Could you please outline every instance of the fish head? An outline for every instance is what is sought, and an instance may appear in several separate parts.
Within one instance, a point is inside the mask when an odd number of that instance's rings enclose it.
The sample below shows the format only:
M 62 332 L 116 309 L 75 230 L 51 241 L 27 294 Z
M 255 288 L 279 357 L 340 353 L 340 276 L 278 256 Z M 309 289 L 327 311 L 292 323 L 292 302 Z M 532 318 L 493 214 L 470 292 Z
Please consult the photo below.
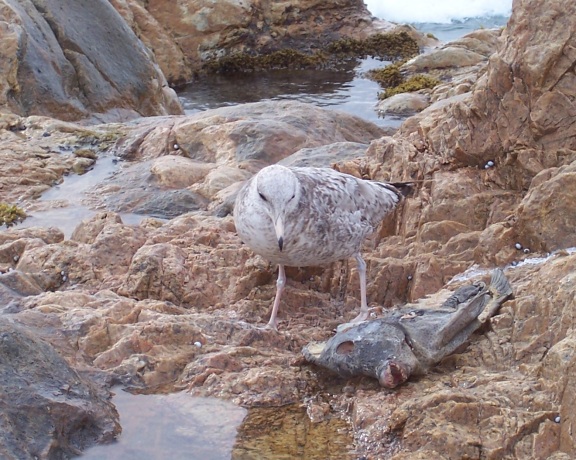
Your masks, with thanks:
M 385 360 L 380 368 L 377 372 L 378 379 L 381 386 L 392 389 L 406 381 L 410 376 L 412 370 L 410 364 L 394 357 L 392 357 Z

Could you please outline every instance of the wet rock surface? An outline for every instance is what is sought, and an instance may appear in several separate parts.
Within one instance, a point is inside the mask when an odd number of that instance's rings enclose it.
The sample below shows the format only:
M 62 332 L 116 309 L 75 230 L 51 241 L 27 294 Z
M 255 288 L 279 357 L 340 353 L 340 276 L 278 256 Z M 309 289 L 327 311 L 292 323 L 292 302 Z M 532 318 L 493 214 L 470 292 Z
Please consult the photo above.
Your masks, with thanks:
M 11 315 L 1 315 L 0 320 L 0 406 L 2 414 L 0 425 L 2 433 L 0 440 L 0 455 L 5 459 L 64 458 L 79 454 L 86 448 L 95 443 L 112 441 L 120 431 L 117 414 L 112 404 L 108 401 L 109 393 L 83 377 L 67 363 L 51 345 L 33 334 L 28 327 L 24 327 L 11 319 Z
M 46 340 L 75 369 L 97 369 L 128 386 L 154 392 L 183 390 L 195 395 L 220 397 L 248 407 L 304 404 L 311 420 L 343 419 L 355 437 L 357 454 L 370 458 L 559 458 L 576 455 L 574 427 L 575 304 L 574 161 L 572 102 L 574 5 L 567 1 L 522 0 L 514 3 L 513 15 L 502 37 L 502 48 L 488 60 L 485 72 L 468 92 L 446 98 L 406 121 L 393 138 L 361 120 L 296 103 L 262 103 L 207 112 L 200 116 L 149 118 L 125 124 L 84 127 L 46 118 L 3 115 L 0 121 L 0 190 L 3 199 L 31 210 L 49 206 L 37 197 L 67 175 L 73 177 L 74 150 L 90 147 L 97 153 L 95 168 L 106 155 L 117 155 L 116 173 L 85 198 L 96 213 L 79 224 L 68 239 L 59 229 L 17 227 L 0 231 L 0 315 L 25 324 L 26 332 Z M 299 351 L 309 342 L 327 340 L 336 326 L 353 318 L 359 294 L 355 265 L 346 260 L 321 268 L 289 268 L 278 333 L 260 329 L 268 317 L 275 290 L 275 267 L 252 253 L 237 237 L 231 216 L 218 212 L 242 182 L 266 164 L 282 161 L 330 162 L 332 153 L 338 170 L 377 180 L 415 181 L 416 189 L 395 216 L 363 248 L 368 271 L 368 297 L 376 319 L 383 310 L 479 279 L 496 267 L 502 267 L 515 292 L 481 332 L 472 335 L 467 345 L 424 375 L 390 391 L 368 377 L 342 378 L 304 362 Z M 122 180 L 158 190 L 184 190 L 201 195 L 209 203 L 203 209 L 167 219 L 148 218 L 135 225 L 106 207 L 106 200 L 124 191 Z M 193 167 L 201 163 L 193 174 L 176 175 L 169 171 Z M 345 157 L 348 147 L 358 158 Z

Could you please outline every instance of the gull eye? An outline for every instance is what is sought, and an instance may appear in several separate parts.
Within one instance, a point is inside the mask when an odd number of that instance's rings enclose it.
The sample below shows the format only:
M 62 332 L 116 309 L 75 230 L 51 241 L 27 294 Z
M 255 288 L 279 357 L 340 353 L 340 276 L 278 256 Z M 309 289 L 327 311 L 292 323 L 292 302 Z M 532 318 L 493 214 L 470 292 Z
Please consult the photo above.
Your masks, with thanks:
M 266 202 L 267 200 L 267 199 L 263 194 L 259 192 L 259 195 L 262 200 Z

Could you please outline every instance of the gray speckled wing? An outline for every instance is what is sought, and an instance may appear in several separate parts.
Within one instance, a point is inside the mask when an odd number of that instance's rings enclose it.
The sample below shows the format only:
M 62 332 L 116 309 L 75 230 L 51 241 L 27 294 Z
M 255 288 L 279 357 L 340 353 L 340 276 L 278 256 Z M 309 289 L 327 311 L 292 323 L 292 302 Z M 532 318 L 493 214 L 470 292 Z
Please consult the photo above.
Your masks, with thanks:
M 306 266 L 326 264 L 349 257 L 358 252 L 365 237 L 372 233 L 384 217 L 393 210 L 400 198 L 399 192 L 393 187 L 387 184 L 359 179 L 328 168 L 290 168 L 297 178 L 301 188 L 300 199 L 295 209 L 285 215 L 284 247 L 282 251 L 278 249 L 273 222 L 264 209 L 257 192 L 255 178 L 251 179 L 239 193 L 236 203 L 235 217 L 237 230 L 241 238 L 257 253 L 276 263 L 292 266 Z
M 294 238 L 295 250 L 299 246 L 305 247 L 304 251 L 310 253 L 310 265 L 324 264 L 349 257 L 358 252 L 365 237 L 372 233 L 387 213 L 391 212 L 399 201 L 399 193 L 386 184 L 359 179 L 327 168 L 294 168 L 293 170 L 302 185 L 303 193 L 296 211 L 287 217 L 286 243 L 288 248 L 290 238 Z

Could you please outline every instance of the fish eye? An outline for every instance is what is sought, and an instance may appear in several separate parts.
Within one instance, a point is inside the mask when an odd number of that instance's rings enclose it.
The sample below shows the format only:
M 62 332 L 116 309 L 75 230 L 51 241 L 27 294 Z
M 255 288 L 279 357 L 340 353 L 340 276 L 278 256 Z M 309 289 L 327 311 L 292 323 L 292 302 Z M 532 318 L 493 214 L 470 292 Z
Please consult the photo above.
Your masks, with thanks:
M 267 198 L 260 192 L 258 192 L 261 199 L 266 202 L 267 200 Z

